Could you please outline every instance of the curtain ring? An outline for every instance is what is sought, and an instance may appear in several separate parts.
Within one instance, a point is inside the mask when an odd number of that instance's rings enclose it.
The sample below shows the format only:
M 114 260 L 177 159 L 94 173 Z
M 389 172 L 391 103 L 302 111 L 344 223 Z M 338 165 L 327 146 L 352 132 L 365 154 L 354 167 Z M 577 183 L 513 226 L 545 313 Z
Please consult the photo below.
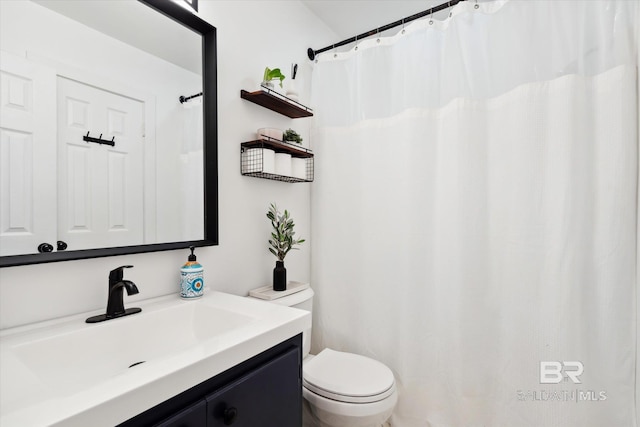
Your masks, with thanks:
M 405 34 L 405 18 L 403 18 L 402 21 L 402 29 L 401 34 Z
M 448 1 L 448 7 L 450 10 L 449 15 L 450 19 L 452 17 L 451 2 L 452 1 Z
M 380 43 L 379 30 L 379 28 L 377 28 L 376 31 L 377 38 L 376 42 L 379 43 Z
M 358 46 L 357 42 L 358 44 L 357 34 L 355 37 L 355 45 L 354 50 L 356 51 L 358 50 Z
M 479 1 L 475 0 L 475 4 L 474 8 L 477 9 L 479 8 L 478 2 Z
M 434 21 L 433 20 L 433 8 L 431 8 L 430 11 L 430 16 L 429 25 L 433 25 Z
M 332 48 L 334 52 L 334 58 L 337 58 L 337 54 L 335 49 L 335 45 L 336 44 L 332 45 Z

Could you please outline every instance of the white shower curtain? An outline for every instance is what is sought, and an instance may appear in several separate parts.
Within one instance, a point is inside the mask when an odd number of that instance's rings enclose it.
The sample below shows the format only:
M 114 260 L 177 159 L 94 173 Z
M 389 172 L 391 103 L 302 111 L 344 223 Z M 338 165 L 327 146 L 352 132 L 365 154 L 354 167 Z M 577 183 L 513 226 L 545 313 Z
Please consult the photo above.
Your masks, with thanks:
M 180 158 L 181 162 L 182 192 L 182 208 L 183 213 L 181 232 L 180 236 L 184 240 L 199 240 L 203 238 L 204 208 L 203 141 L 203 110 L 202 97 L 189 100 L 183 104 L 184 119 L 183 124 L 183 135 Z
M 400 399 L 391 421 L 394 427 L 637 427 L 635 402 L 637 326 L 636 239 L 638 154 L 637 59 L 638 1 L 504 1 L 487 3 L 461 2 L 445 22 L 418 21 L 393 38 L 367 41 L 347 53 L 325 53 L 314 66 L 313 87 L 316 121 L 312 136 L 316 159 L 312 199 L 312 282 L 315 292 L 313 351 L 326 347 L 368 355 L 388 365 L 396 376 Z

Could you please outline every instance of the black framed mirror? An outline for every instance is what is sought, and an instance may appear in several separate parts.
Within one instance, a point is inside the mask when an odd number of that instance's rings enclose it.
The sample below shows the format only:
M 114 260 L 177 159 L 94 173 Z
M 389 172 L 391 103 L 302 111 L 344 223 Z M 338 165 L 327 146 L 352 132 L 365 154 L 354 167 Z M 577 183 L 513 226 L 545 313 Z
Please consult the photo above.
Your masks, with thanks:
M 52 247 L 42 247 L 51 252 L 39 253 L 35 249 L 30 253 L 22 253 L 0 256 L 0 267 L 4 267 L 140 253 L 188 248 L 190 246 L 209 246 L 218 244 L 218 192 L 217 151 L 217 80 L 216 29 L 191 11 L 178 0 L 139 0 L 127 2 L 104 2 L 109 4 L 126 3 L 134 3 L 158 16 L 162 15 L 176 26 L 181 26 L 201 37 L 201 62 L 200 93 L 184 92 L 186 96 L 203 94 L 200 98 L 202 115 L 201 122 L 201 153 L 194 164 L 202 163 L 202 170 L 194 175 L 202 179 L 202 184 L 198 183 L 202 193 L 202 198 L 197 205 L 197 233 L 183 234 L 189 238 L 145 240 L 131 244 L 112 244 L 113 240 L 104 240 L 85 249 L 76 249 L 77 245 L 64 241 L 48 241 L 43 243 Z M 164 212 L 170 212 L 174 209 L 179 209 L 184 200 L 170 200 L 168 205 L 158 205 L 158 217 Z M 145 109 L 145 120 L 150 116 L 161 114 L 161 108 L 154 105 Z M 127 189 L 133 186 L 136 180 L 127 180 L 122 178 L 118 180 L 122 187 Z M 164 190 L 160 179 L 153 184 L 158 186 L 153 190 L 161 196 Z M 158 118 L 158 127 L 152 131 L 146 130 L 147 140 L 151 132 L 159 133 L 164 131 Z M 160 165 L 141 168 L 144 169 L 158 168 L 158 174 L 169 168 Z M 143 71 L 151 77 L 157 71 L 151 67 Z M 102 140 L 102 136 L 91 134 L 88 139 Z M 162 231 L 157 234 L 162 234 L 163 225 L 159 222 L 152 225 Z M 141 204 L 139 210 L 143 210 L 149 216 L 147 206 Z M 48 0 L 35 0 L 34 4 L 45 3 Z M 105 138 L 118 141 L 118 136 Z M 118 19 L 126 20 L 125 12 Z M 38 63 L 47 62 L 36 57 Z M 155 99 L 154 95 L 149 95 L 147 99 Z M 184 161 L 185 156 L 182 152 L 180 158 Z M 174 102 L 179 105 L 178 96 Z M 3 212 L 5 224 L 7 215 Z M 173 138 L 175 144 L 181 143 Z M 75 71 L 70 71 L 72 77 Z M 151 228 L 145 224 L 146 229 Z M 126 26 L 119 23 L 120 27 Z M 66 67 L 71 70 L 76 68 Z M 164 220 L 165 224 L 170 220 Z
M 198 0 L 184 0 L 187 4 L 197 12 L 198 10 Z

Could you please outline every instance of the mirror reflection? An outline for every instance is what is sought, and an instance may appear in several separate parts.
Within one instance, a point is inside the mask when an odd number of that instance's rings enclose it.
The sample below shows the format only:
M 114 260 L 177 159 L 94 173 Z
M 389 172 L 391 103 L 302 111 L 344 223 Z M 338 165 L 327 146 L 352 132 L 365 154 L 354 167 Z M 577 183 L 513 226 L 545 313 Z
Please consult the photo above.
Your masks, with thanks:
M 0 257 L 60 250 L 70 251 L 200 240 L 204 238 L 203 147 L 202 97 L 195 97 L 182 104 L 178 98 L 202 93 L 202 36 L 136 1 L 17 1 L 3 1 L 0 17 L 1 116 L 0 123 Z

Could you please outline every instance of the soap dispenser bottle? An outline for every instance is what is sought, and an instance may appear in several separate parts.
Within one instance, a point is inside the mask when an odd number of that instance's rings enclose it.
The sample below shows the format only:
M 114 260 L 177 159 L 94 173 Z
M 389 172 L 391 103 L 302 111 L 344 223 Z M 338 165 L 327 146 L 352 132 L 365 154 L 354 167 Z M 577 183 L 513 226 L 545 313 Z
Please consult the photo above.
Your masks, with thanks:
M 180 296 L 183 298 L 193 298 L 202 297 L 204 289 L 203 274 L 203 266 L 197 262 L 197 259 L 194 253 L 195 247 L 190 245 L 191 254 L 188 257 L 187 261 L 180 270 L 181 276 Z

